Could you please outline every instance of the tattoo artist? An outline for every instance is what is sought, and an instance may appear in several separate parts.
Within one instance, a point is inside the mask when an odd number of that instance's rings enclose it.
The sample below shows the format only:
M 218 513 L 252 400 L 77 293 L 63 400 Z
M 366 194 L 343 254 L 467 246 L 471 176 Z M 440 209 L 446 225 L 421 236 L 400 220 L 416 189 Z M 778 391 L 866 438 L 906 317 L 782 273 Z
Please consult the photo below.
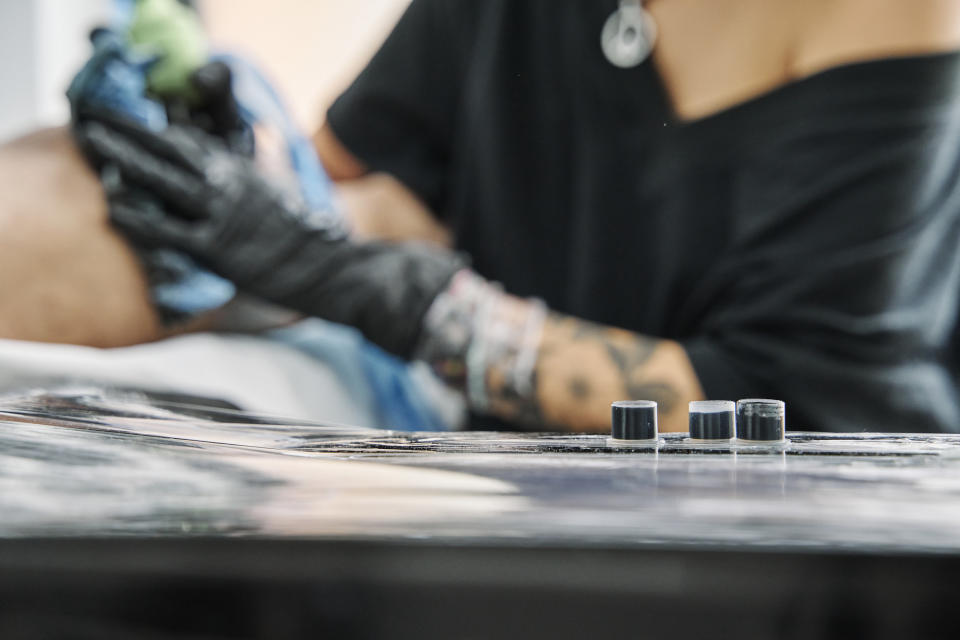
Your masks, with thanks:
M 413 243 L 359 242 L 290 203 L 243 156 L 231 152 L 221 139 L 192 127 L 173 126 L 160 135 L 92 114 L 75 129 L 80 146 L 102 170 L 114 224 L 136 242 L 181 249 L 248 292 L 306 313 L 358 327 L 372 342 L 399 356 L 426 360 L 447 383 L 462 390 L 479 424 L 606 430 L 612 400 L 635 398 L 658 400 L 663 430 L 684 430 L 687 402 L 703 398 L 778 397 L 790 404 L 794 425 L 823 430 L 934 431 L 955 429 L 960 417 L 955 388 L 940 355 L 949 340 L 960 285 L 958 191 L 958 93 L 960 29 L 948 30 L 948 4 L 921 0 L 903 15 L 901 1 L 870 4 L 873 23 L 896 25 L 890 38 L 843 26 L 858 15 L 855 0 L 835 0 L 827 18 L 782 20 L 785 9 L 812 13 L 813 4 L 741 0 L 531 2 L 415 0 L 377 56 L 331 109 L 317 142 L 322 159 L 345 158 L 331 174 L 390 173 L 449 226 L 457 253 Z M 138 189 L 150 191 L 166 204 L 160 211 L 136 207 Z M 755 31 L 776 35 L 757 45 Z M 707 13 L 710 29 L 695 30 Z

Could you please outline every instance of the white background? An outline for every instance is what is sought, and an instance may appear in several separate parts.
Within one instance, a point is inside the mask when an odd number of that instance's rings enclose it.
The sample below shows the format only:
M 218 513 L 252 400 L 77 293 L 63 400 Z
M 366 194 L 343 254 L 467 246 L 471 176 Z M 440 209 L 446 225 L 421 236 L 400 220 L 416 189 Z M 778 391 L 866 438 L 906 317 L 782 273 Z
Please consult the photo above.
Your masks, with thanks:
M 319 124 L 326 107 L 366 63 L 410 0 L 205 0 L 200 3 L 214 46 L 246 55 L 260 64 L 279 87 L 301 125 L 309 130 Z M 90 54 L 88 35 L 91 28 L 111 18 L 113 3 L 109 0 L 0 0 L 0 142 L 37 127 L 63 124 L 69 116 L 64 93 L 70 79 Z

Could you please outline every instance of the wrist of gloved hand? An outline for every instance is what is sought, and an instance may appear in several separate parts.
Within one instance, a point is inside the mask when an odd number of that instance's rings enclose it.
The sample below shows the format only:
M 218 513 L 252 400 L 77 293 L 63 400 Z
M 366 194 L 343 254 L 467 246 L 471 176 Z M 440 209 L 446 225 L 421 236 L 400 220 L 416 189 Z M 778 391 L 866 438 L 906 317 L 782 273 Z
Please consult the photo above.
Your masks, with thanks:
M 523 415 L 515 408 L 529 403 L 536 391 L 536 366 L 546 314 L 546 306 L 537 299 L 523 299 L 504 293 L 501 288 L 467 269 L 463 269 L 454 276 L 447 288 L 437 296 L 425 316 L 420 341 L 414 353 L 415 358 L 426 361 L 440 378 L 451 386 L 464 392 L 470 406 L 475 410 L 503 415 Z

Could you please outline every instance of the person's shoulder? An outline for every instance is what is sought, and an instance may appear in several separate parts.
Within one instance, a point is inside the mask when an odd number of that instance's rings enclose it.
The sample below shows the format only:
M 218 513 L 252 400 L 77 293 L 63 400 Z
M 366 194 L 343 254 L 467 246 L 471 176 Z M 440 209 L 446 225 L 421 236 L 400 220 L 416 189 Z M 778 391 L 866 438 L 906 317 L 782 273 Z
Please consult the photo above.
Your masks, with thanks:
M 807 14 L 796 40 L 792 64 L 795 75 L 804 76 L 832 67 L 851 63 L 881 59 L 960 51 L 960 3 L 956 0 L 819 0 L 805 5 Z

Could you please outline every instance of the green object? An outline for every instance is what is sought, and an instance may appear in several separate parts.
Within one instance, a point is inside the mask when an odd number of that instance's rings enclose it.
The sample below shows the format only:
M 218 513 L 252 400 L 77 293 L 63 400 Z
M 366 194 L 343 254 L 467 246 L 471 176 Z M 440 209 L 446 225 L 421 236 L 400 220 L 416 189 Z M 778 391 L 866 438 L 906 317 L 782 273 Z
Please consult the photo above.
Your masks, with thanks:
M 208 61 L 208 50 L 205 35 L 197 13 L 189 7 L 175 0 L 138 0 L 131 25 L 128 32 L 128 41 L 137 52 L 157 56 L 158 60 L 149 70 L 147 76 L 148 89 L 162 97 L 180 97 L 189 101 L 197 97 L 190 80 L 191 74 Z

